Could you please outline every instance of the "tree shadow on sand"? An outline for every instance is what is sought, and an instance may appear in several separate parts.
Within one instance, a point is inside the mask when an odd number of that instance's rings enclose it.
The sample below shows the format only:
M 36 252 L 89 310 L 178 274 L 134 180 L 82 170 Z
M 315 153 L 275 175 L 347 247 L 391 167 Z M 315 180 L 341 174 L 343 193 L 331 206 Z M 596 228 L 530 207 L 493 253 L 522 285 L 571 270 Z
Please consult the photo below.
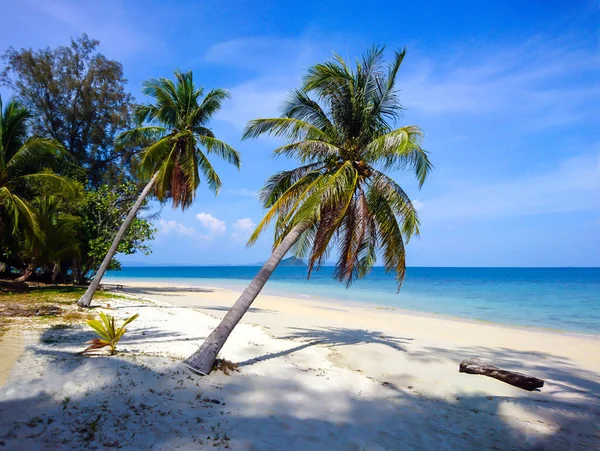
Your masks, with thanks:
M 59 325 L 55 325 L 46 330 L 40 337 L 40 342 L 47 345 L 74 344 L 80 345 L 83 349 L 86 341 L 98 337 L 91 328 L 84 328 Z M 183 335 L 177 332 L 167 332 L 157 328 L 147 327 L 141 330 L 129 330 L 119 341 L 119 345 L 141 345 L 145 343 L 165 343 L 181 341 L 189 341 L 190 338 Z
M 295 332 L 280 338 L 284 339 L 299 340 L 305 342 L 295 347 L 275 353 L 272 353 L 257 357 L 238 363 L 239 366 L 248 366 L 260 362 L 288 355 L 315 345 L 320 345 L 326 347 L 335 347 L 351 345 L 372 344 L 379 344 L 387 346 L 397 351 L 406 352 L 406 348 L 404 346 L 414 339 L 410 338 L 403 338 L 391 336 L 378 331 L 363 329 L 354 329 L 334 327 L 329 327 L 325 328 L 289 328 Z
M 196 306 L 194 307 L 200 310 L 211 310 L 215 311 L 228 312 L 230 309 L 230 307 L 220 306 Z M 260 313 L 275 314 L 279 312 L 271 309 L 267 309 L 256 307 L 251 307 L 246 311 L 249 313 Z
M 220 449 L 233 448 L 271 450 L 284 448 L 288 451 L 320 449 L 342 450 L 471 449 L 583 450 L 596 449 L 599 444 L 598 430 L 593 421 L 599 417 L 581 415 L 576 408 L 567 405 L 545 410 L 544 404 L 540 404 L 540 417 L 552 412 L 557 427 L 550 434 L 531 434 L 530 425 L 510 424 L 500 408 L 505 400 L 473 395 L 454 401 L 432 399 L 403 390 L 379 387 L 377 392 L 367 397 L 351 391 L 332 380 L 324 392 L 317 374 L 305 373 L 301 380 L 282 374 L 252 374 L 243 370 L 228 377 L 218 373 L 205 378 L 196 377 L 184 369 L 179 362 L 162 357 L 120 355 L 90 358 L 75 355 L 59 345 L 52 347 L 37 345 L 29 349 L 29 363 L 43 355 L 51 357 L 42 368 L 32 367 L 28 370 L 39 373 L 39 379 L 32 382 L 13 380 L 11 389 L 0 388 L 0 445 L 10 449 L 140 449 Z M 65 329 L 65 344 L 72 344 L 81 337 Z M 529 406 L 527 397 L 518 395 L 508 401 Z
M 188 286 L 190 287 L 174 286 L 141 286 L 129 287 L 120 285 L 116 283 L 114 284 L 107 284 L 102 286 L 107 290 L 116 294 L 121 293 L 126 293 L 136 295 L 146 295 L 150 296 L 154 295 L 169 296 L 181 296 L 191 292 L 194 293 L 212 293 L 216 291 L 215 289 L 202 287 Z

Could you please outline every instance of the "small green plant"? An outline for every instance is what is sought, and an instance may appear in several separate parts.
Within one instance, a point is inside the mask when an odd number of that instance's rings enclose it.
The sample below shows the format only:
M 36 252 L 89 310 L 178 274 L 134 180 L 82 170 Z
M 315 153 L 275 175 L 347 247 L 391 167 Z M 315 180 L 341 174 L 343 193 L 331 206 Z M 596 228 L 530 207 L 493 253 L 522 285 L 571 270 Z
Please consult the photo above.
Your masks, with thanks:
M 139 314 L 135 314 L 129 318 L 118 328 L 115 327 L 115 319 L 112 315 L 107 315 L 102 312 L 99 313 L 101 320 L 88 320 L 87 324 L 94 329 L 100 338 L 96 338 L 85 343 L 90 345 L 80 354 L 83 354 L 104 348 L 104 347 L 110 346 L 110 355 L 114 355 L 117 343 L 126 332 L 125 326 L 138 318 Z

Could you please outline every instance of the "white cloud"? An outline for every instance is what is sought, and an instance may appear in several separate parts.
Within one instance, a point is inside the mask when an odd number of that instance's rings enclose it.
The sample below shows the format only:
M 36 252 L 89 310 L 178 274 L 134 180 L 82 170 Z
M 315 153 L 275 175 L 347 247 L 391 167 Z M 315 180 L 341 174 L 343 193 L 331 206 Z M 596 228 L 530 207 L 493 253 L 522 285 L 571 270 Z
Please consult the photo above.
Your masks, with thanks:
M 196 233 L 196 229 L 193 227 L 188 227 L 174 220 L 166 221 L 160 218 L 159 223 L 159 232 L 167 235 L 172 233 L 181 236 L 192 236 Z
M 448 193 L 436 198 L 426 199 L 427 209 L 423 212 L 424 222 L 435 219 L 480 218 L 490 218 L 583 211 L 591 211 L 600 209 L 600 152 L 578 156 L 564 161 L 552 170 L 539 174 L 530 174 L 502 182 L 488 183 L 459 183 Z
M 217 236 L 223 235 L 226 230 L 226 223 L 222 221 L 208 213 L 203 212 L 196 214 L 196 218 L 202 225 L 206 229 L 207 233 L 204 235 L 201 237 L 209 240 Z
M 235 231 L 231 235 L 232 239 L 239 241 L 247 241 L 247 240 L 255 229 L 256 225 L 252 219 L 248 217 L 249 218 L 242 218 L 237 220 L 232 226 Z

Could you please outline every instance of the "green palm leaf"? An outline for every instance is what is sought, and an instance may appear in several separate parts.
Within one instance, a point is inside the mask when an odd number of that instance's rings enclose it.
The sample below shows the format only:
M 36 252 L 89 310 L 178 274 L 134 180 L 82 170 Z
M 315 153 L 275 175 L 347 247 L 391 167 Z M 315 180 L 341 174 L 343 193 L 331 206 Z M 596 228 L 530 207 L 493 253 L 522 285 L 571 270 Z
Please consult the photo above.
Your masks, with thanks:
M 30 232 L 39 237 L 40 233 L 38 222 L 35 212 L 19 187 L 25 184 L 42 183 L 49 185 L 58 190 L 74 190 L 73 185 L 67 180 L 46 170 L 38 169 L 49 159 L 58 157 L 62 152 L 62 146 L 54 140 L 32 136 L 27 136 L 27 122 L 30 117 L 30 112 L 16 101 L 10 101 L 4 106 L 0 97 L 0 211 L 4 212 L 2 220 L 7 220 L 12 227 L 13 233 L 17 231 L 20 226 L 24 226 L 26 231 Z

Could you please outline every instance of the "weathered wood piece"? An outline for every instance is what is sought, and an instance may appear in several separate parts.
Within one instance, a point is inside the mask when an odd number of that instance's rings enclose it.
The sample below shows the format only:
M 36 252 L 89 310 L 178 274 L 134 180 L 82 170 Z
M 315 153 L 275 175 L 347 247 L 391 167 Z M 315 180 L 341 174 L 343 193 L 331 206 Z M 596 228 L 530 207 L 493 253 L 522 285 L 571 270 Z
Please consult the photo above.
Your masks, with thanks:
M 483 375 L 494 378 L 514 386 L 530 391 L 543 387 L 544 383 L 542 379 L 516 372 L 500 369 L 494 366 L 485 363 L 480 359 L 466 359 L 459 364 L 459 372 L 463 373 L 472 374 Z

